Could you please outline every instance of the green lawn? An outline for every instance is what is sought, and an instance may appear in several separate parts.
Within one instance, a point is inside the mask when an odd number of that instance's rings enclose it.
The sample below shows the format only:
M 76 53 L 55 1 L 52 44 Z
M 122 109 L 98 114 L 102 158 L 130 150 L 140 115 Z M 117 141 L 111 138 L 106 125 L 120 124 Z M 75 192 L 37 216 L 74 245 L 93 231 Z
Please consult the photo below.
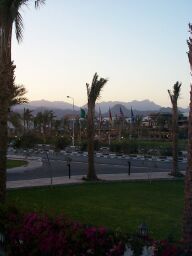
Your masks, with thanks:
M 87 224 L 100 225 L 115 229 L 119 229 L 124 232 L 135 232 L 140 223 L 145 222 L 149 225 L 152 236 L 156 238 L 164 238 L 172 234 L 179 239 L 181 232 L 182 213 L 183 203 L 183 181 L 154 181 L 150 184 L 149 182 L 121 182 L 107 183 L 91 184 L 73 185 L 37 188 L 30 189 L 8 190 L 8 203 L 14 202 L 18 207 L 26 211 L 33 210 L 44 212 L 53 215 L 63 213 L 71 218 Z
M 27 164 L 27 161 L 19 160 L 7 160 L 7 168 L 10 168 L 19 167 Z

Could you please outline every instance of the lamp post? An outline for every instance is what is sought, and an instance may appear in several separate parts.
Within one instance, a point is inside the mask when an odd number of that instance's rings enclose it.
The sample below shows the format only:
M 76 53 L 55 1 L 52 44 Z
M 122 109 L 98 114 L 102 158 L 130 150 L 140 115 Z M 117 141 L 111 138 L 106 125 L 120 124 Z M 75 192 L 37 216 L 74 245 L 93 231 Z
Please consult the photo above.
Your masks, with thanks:
M 73 129 L 72 142 L 72 146 L 74 146 L 74 98 L 69 96 L 66 97 L 72 99 L 73 103 L 73 118 L 72 120 L 73 124 L 72 122 Z

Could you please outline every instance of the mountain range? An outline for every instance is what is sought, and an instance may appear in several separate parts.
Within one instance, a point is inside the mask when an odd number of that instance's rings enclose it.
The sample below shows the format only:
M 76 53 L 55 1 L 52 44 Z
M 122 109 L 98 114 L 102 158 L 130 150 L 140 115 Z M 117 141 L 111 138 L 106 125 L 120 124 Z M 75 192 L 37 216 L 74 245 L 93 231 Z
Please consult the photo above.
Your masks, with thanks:
M 147 114 L 151 112 L 155 112 L 159 111 L 164 112 L 170 112 L 172 108 L 164 108 L 161 106 L 147 99 L 139 101 L 135 100 L 134 100 L 130 102 L 112 101 L 97 103 L 96 106 L 96 111 L 99 112 L 99 107 L 103 116 L 108 116 L 109 107 L 113 116 L 117 114 L 118 116 L 121 108 L 125 116 L 130 116 L 131 107 L 132 108 L 135 114 Z M 24 108 L 27 108 L 34 111 L 32 112 L 35 114 L 40 111 L 43 111 L 47 109 L 49 110 L 53 110 L 57 117 L 61 117 L 65 115 L 71 115 L 73 112 L 73 108 L 72 104 L 62 101 L 35 100 L 37 101 L 31 101 L 27 104 L 17 105 L 13 107 L 13 110 L 18 112 L 22 112 Z M 79 115 L 80 108 L 88 109 L 86 105 L 85 105 L 81 107 L 74 105 L 74 111 L 76 115 Z M 180 108 L 181 113 L 182 112 L 188 112 L 188 109 Z

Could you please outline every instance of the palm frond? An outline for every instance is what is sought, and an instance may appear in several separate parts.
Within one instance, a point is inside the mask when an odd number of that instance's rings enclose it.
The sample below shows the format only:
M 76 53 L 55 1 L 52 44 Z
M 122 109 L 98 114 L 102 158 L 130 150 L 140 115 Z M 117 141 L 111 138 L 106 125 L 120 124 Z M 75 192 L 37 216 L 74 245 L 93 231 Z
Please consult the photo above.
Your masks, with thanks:
M 192 70 L 192 39 L 190 36 L 189 39 L 187 41 L 188 46 L 189 50 L 188 53 L 187 51 L 190 66 L 191 72 Z M 192 24 L 189 23 L 189 31 L 192 36 Z
M 177 81 L 174 85 L 173 88 L 173 92 L 175 99 L 179 99 L 178 98 L 180 94 L 181 86 L 182 84 Z
M 35 6 L 37 9 L 40 5 L 41 4 L 45 4 L 45 0 L 36 0 L 35 2 Z
M 24 96 L 26 93 L 27 92 L 24 86 L 22 85 L 14 85 L 11 92 L 10 99 L 10 106 L 17 105 L 17 104 L 21 104 L 28 103 L 28 99 L 25 97 Z
M 21 14 L 18 12 L 16 17 L 15 20 L 15 26 L 16 38 L 18 42 L 22 41 L 23 37 L 23 32 L 24 28 L 23 21 Z
M 20 12 L 21 7 L 26 5 L 31 1 L 29 0 L 1 0 L 0 3 L 0 26 L 4 28 L 9 24 L 9 26 L 12 26 L 14 22 L 15 24 L 15 29 L 17 41 L 20 42 L 22 39 L 22 33 L 24 28 L 22 16 Z M 35 6 L 35 8 L 38 8 L 40 5 L 45 3 L 45 0 L 34 0 Z
M 90 91 L 90 87 L 88 83 L 86 83 L 87 92 L 87 96 L 89 100 Z
M 168 93 L 170 97 L 172 105 L 175 101 L 176 103 L 180 95 L 181 87 L 182 83 L 180 83 L 177 81 L 173 86 L 173 90 L 171 91 L 172 90 L 168 90 Z
M 173 105 L 173 96 L 171 91 L 169 90 L 168 89 L 168 93 L 170 97 L 171 102 Z
M 87 88 L 88 100 L 92 100 L 90 101 L 95 102 L 99 97 L 102 89 L 107 82 L 109 80 L 102 78 L 98 79 L 98 75 L 96 72 L 93 77 L 91 87 L 87 84 L 86 83 Z

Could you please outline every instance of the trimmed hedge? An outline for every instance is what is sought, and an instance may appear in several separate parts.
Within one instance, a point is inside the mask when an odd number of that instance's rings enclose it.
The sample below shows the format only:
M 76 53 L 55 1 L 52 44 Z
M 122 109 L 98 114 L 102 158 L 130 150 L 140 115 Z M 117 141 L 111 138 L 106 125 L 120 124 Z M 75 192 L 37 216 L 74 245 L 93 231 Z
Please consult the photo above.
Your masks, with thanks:
M 171 156 L 172 154 L 172 142 L 164 141 L 163 142 L 157 141 L 146 140 L 146 141 L 134 139 L 129 140 L 125 139 L 124 139 L 120 141 L 113 141 L 110 146 L 110 150 L 113 152 L 119 152 L 127 154 L 143 154 L 143 155 L 147 154 L 152 155 L 167 156 Z M 185 143 L 180 143 L 178 149 L 178 151 L 186 149 L 185 148 Z

